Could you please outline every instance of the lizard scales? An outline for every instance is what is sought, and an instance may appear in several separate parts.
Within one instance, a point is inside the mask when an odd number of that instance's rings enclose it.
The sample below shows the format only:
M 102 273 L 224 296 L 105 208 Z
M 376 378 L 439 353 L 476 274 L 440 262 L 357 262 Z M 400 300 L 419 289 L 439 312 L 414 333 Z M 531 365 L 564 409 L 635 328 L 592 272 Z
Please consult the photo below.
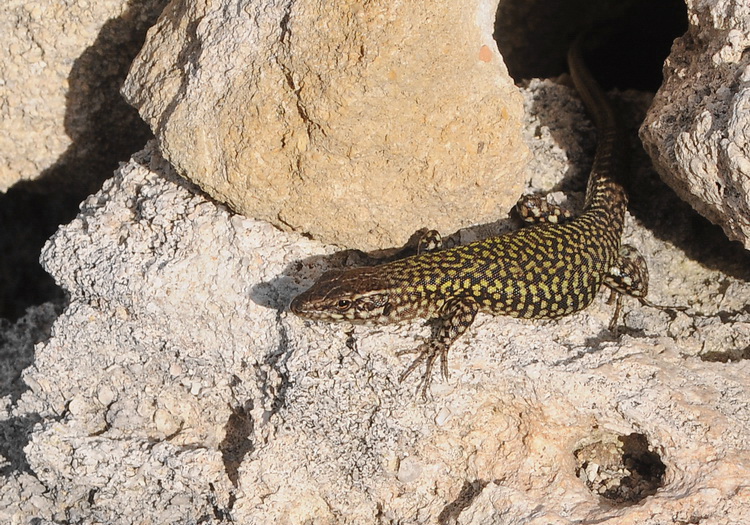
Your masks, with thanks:
M 470 326 L 477 311 L 531 319 L 563 317 L 590 305 L 603 283 L 618 294 L 626 293 L 641 298 L 646 295 L 648 274 L 643 259 L 633 248 L 620 246 L 628 196 L 619 181 L 626 162 L 625 137 L 614 110 L 582 62 L 580 36 L 568 52 L 568 64 L 575 86 L 596 124 L 598 135 L 597 148 L 588 183 L 583 211 L 578 217 L 560 222 L 554 214 L 533 216 L 542 207 L 532 198 L 519 201 L 519 210 L 526 220 L 538 224 L 499 236 L 444 250 L 436 249 L 380 265 L 327 272 L 310 288 L 292 300 L 291 310 L 299 316 L 313 320 L 388 323 L 420 317 L 438 321 L 433 338 L 416 348 L 417 358 L 401 377 L 405 377 L 421 363 L 427 363 L 423 388 L 427 388 L 434 360 L 440 357 L 443 374 L 447 375 L 447 353 L 451 343 Z

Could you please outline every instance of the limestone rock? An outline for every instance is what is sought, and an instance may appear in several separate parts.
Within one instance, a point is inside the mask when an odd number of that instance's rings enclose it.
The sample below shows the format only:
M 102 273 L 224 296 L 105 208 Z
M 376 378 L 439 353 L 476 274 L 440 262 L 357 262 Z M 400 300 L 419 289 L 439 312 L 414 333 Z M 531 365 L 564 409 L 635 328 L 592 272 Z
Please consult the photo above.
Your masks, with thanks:
M 662 178 L 683 198 L 708 219 L 721 226 L 728 238 L 741 241 L 750 250 L 750 87 L 750 56 L 745 52 L 750 44 L 750 6 L 744 1 L 701 1 L 687 0 L 691 27 L 684 36 L 676 40 L 671 53 L 664 66 L 664 81 L 641 128 L 641 138 Z
M 4 192 L 16 182 L 38 178 L 54 167 L 68 163 L 77 164 L 64 184 L 87 186 L 87 179 L 105 176 L 116 166 L 117 155 L 126 150 L 125 158 L 145 142 L 147 131 L 132 110 L 121 99 L 117 91 L 130 62 L 137 51 L 146 28 L 165 4 L 165 0 L 111 0 L 61 3 L 53 0 L 39 0 L 32 2 L 3 2 L 0 29 L 4 42 L 0 54 L 0 192 Z M 102 163 L 108 163 L 106 173 L 97 172 Z
M 247 216 L 267 220 L 281 228 L 307 232 L 320 239 L 362 249 L 402 244 L 416 229 L 427 225 L 450 233 L 461 226 L 495 220 L 510 209 L 520 194 L 528 154 L 521 138 L 521 100 L 492 38 L 496 1 L 403 3 L 381 0 L 330 7 L 329 3 L 312 0 L 268 0 L 253 5 L 235 0 L 183 0 L 172 3 L 150 34 L 122 90 L 155 132 L 165 157 L 185 176 L 215 198 Z
M 703 240 L 717 260 L 689 259 L 679 239 L 661 237 L 689 228 L 697 219 L 680 215 L 680 205 L 651 209 L 645 216 L 658 222 L 653 232 L 629 217 L 625 240 L 642 250 L 651 265 L 651 301 L 691 306 L 687 312 L 664 311 L 626 302 L 623 335 L 614 338 L 606 329 L 611 313 L 604 293 L 587 310 L 557 321 L 530 321 L 482 315 L 450 353 L 450 380 L 436 379 L 427 403 L 414 398 L 417 380 L 397 381 L 410 358 L 395 355 L 430 333 L 422 323 L 375 327 L 307 323 L 285 311 L 289 300 L 328 267 L 344 263 L 343 257 L 329 257 L 335 249 L 232 213 L 201 195 L 173 174 L 151 144 L 82 205 L 80 215 L 53 238 L 42 256 L 45 265 L 72 298 L 22 377 L 29 389 L 15 402 L 3 397 L 5 421 L 33 421 L 33 432 L 13 447 L 25 455 L 27 471 L 1 471 L 0 522 L 14 522 L 141 523 L 465 523 L 582 523 L 660 525 L 673 522 L 739 525 L 750 512 L 750 358 L 750 316 L 744 306 L 750 293 L 745 252 L 732 265 L 726 247 Z M 573 202 L 579 202 L 596 137 L 571 89 L 554 83 L 534 81 L 527 90 L 527 140 L 536 157 L 533 180 L 564 188 Z M 645 109 L 649 99 L 632 95 L 620 104 Z M 635 152 L 634 163 L 646 177 L 646 157 Z M 645 193 L 660 193 L 646 180 L 638 180 Z M 567 178 L 561 180 L 567 163 L 576 163 Z M 505 221 L 487 230 L 512 227 Z M 467 241 L 477 230 L 460 232 Z M 570 134 L 571 120 L 582 132 Z

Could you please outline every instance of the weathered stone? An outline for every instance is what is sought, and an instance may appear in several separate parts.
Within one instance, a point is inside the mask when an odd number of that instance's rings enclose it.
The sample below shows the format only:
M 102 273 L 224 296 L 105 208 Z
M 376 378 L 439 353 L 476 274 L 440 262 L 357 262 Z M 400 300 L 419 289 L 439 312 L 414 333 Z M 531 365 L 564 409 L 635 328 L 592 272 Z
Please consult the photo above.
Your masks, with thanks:
M 750 248 L 750 109 L 750 56 L 746 51 L 750 45 L 750 6 L 742 0 L 687 0 L 690 22 L 689 31 L 676 41 L 664 68 L 664 81 L 643 124 L 640 134 L 644 144 L 662 178 L 683 198 L 708 219 L 721 226 L 728 237 L 742 242 L 746 248 Z
M 386 247 L 402 243 L 418 228 L 427 226 L 450 232 L 462 226 L 496 220 L 510 209 L 520 194 L 528 153 L 520 137 L 521 100 L 492 38 L 496 1 L 403 3 L 386 0 L 338 5 L 312 0 L 272 0 L 251 4 L 234 0 L 185 0 L 173 3 L 151 32 L 122 90 L 152 128 L 165 156 L 177 170 L 218 200 L 247 216 L 267 220 L 282 228 L 306 232 L 327 241 L 360 248 Z
M 33 179 L 49 174 L 50 169 L 68 168 L 61 188 L 67 190 L 71 186 L 89 188 L 92 180 L 100 181 L 109 174 L 119 160 L 125 159 L 145 142 L 148 132 L 132 109 L 125 104 L 117 91 L 132 59 L 137 52 L 146 29 L 167 0 L 106 0 L 94 2 L 61 2 L 50 0 L 27 2 L 12 0 L 2 4 L 0 22 L 3 45 L 0 53 L 0 193 L 19 181 Z

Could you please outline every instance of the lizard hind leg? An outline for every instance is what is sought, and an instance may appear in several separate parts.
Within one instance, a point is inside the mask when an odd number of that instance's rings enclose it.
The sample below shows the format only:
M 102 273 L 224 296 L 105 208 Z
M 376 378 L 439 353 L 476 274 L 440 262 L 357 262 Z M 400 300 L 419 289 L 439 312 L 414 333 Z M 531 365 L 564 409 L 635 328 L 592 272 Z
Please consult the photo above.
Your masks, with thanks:
M 523 195 L 516 204 L 516 209 L 521 219 L 528 224 L 559 224 L 568 221 L 574 217 L 572 212 L 555 204 L 549 203 L 545 196 L 537 194 Z
M 636 298 L 644 305 L 663 310 L 676 310 L 681 311 L 686 309 L 685 307 L 654 304 L 646 299 L 648 291 L 649 275 L 646 261 L 636 248 L 630 245 L 622 245 L 618 259 L 605 277 L 604 282 L 612 291 L 609 302 L 615 302 L 615 309 L 609 325 L 609 330 L 616 333 L 617 322 L 621 308 L 622 295 L 628 295 Z
M 434 363 L 439 357 L 441 372 L 444 378 L 448 379 L 448 368 L 447 355 L 451 345 L 459 337 L 470 327 L 480 306 L 472 297 L 452 297 L 441 307 L 434 332 L 432 338 L 415 349 L 398 352 L 397 356 L 412 353 L 418 354 L 416 358 L 399 377 L 399 382 L 403 382 L 414 370 L 424 363 L 425 369 L 422 379 L 420 389 L 422 397 L 426 398 L 430 383 Z
M 621 309 L 622 294 L 633 296 L 644 302 L 648 291 L 648 284 L 649 276 L 646 261 L 636 248 L 630 245 L 622 245 L 620 250 L 618 258 L 604 279 L 604 284 L 613 290 L 608 303 L 616 302 L 612 318 L 609 324 L 609 330 L 616 333 L 617 329 L 617 323 Z

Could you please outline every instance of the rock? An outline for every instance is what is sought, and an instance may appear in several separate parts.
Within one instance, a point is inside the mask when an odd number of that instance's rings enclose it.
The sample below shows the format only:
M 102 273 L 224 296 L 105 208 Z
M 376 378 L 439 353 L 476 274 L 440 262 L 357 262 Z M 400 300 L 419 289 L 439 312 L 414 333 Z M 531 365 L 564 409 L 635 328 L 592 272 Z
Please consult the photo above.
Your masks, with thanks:
M 66 189 L 71 185 L 86 186 L 90 179 L 99 180 L 110 173 L 118 160 L 126 159 L 134 149 L 142 147 L 148 133 L 134 111 L 123 102 L 117 91 L 130 63 L 137 52 L 146 30 L 166 2 L 162 0 L 115 0 L 63 3 L 52 0 L 38 0 L 34 2 L 11 2 L 3 6 L 0 29 L 4 42 L 0 55 L 0 149 L 0 192 L 4 192 L 18 181 L 36 179 L 62 167 L 72 170 L 62 186 Z M 107 169 L 103 172 L 97 171 L 103 164 Z
M 664 82 L 657 94 L 640 131 L 643 142 L 662 178 L 700 213 L 721 227 L 729 238 L 741 242 L 750 250 L 750 121 L 750 113 L 747 108 L 750 101 L 750 58 L 745 51 L 750 44 L 750 8 L 745 2 L 712 0 L 704 3 L 687 0 L 690 26 L 686 34 L 676 40 L 664 67 Z
M 123 93 L 151 126 L 168 161 L 208 194 L 246 216 L 267 220 L 283 229 L 311 233 L 314 237 L 347 246 L 368 249 L 403 243 L 419 227 L 427 226 L 451 233 L 461 226 L 491 221 L 507 212 L 520 195 L 528 153 L 521 138 L 521 96 L 508 75 L 492 35 L 497 0 L 422 5 L 381 0 L 331 9 L 328 3 L 311 0 L 286 1 L 268 0 L 250 8 L 233 0 L 215 1 L 175 1 L 152 30 L 123 87 Z
M 285 311 L 289 300 L 330 266 L 343 264 L 344 256 L 329 256 L 335 249 L 233 213 L 205 197 L 169 170 L 152 143 L 83 204 L 79 216 L 56 234 L 43 252 L 43 263 L 70 295 L 70 303 L 22 376 L 29 389 L 17 402 L 5 402 L 6 418 L 38 418 L 22 447 L 29 470 L 4 474 L 0 489 L 0 521 L 46 520 L 50 522 L 161 523 L 452 523 L 548 523 L 661 524 L 674 521 L 739 525 L 750 511 L 750 383 L 750 360 L 740 352 L 750 345 L 750 316 L 745 307 L 750 285 L 734 271 L 725 245 L 703 241 L 725 266 L 685 257 L 685 249 L 660 238 L 664 230 L 682 231 L 697 221 L 678 206 L 656 207 L 647 214 L 663 229 L 648 230 L 629 217 L 625 239 L 646 254 L 652 274 L 651 301 L 691 306 L 687 312 L 665 311 L 626 301 L 623 334 L 615 338 L 606 329 L 612 311 L 604 293 L 587 310 L 557 321 L 530 321 L 483 315 L 450 352 L 450 380 L 435 379 L 429 400 L 415 399 L 416 377 L 399 384 L 398 377 L 410 360 L 395 353 L 414 347 L 430 330 L 421 323 L 375 327 L 307 323 Z M 533 180 L 564 188 L 572 202 L 579 202 L 596 137 L 571 89 L 548 81 L 534 81 L 525 92 L 528 115 L 526 137 L 537 158 Z M 646 107 L 648 98 L 630 94 L 619 102 L 633 114 Z M 635 152 L 636 177 L 645 176 L 646 156 Z M 506 220 L 485 229 L 489 232 L 513 226 Z M 740 252 L 737 267 L 747 269 L 747 255 Z M 566 162 L 578 164 L 561 182 Z M 479 229 L 461 232 L 463 240 L 480 234 Z M 570 121 L 578 122 L 581 133 L 570 134 Z M 646 193 L 660 193 L 640 178 Z
M 13 324 L 6 320 L 0 318 L 0 392 L 4 395 L 10 394 L 12 399 L 17 399 L 26 388 L 20 378 L 21 372 L 34 361 L 34 345 L 49 338 L 51 326 L 62 310 L 61 305 L 50 303 L 45 303 L 28 310 L 26 314 Z

